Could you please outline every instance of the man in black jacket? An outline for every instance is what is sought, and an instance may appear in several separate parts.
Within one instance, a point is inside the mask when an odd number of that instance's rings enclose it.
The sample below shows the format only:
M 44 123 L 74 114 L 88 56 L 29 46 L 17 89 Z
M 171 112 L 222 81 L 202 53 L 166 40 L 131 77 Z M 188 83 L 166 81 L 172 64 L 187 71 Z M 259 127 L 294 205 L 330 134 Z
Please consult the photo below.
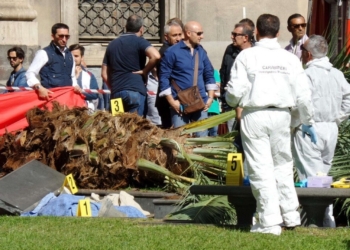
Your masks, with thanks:
M 228 45 L 225 51 L 222 62 L 220 70 L 220 79 L 221 77 L 220 91 L 222 106 L 222 112 L 227 112 L 233 109 L 226 103 L 225 96 L 226 88 L 227 84 L 230 79 L 230 75 L 231 69 L 236 58 L 240 52 L 244 48 L 240 44 L 236 44 L 241 42 L 237 41 L 236 42 L 236 38 L 240 39 L 242 35 L 246 35 L 252 46 L 254 46 L 255 41 L 254 36 L 254 31 L 255 27 L 254 22 L 247 18 L 242 20 L 238 23 L 242 24 L 246 24 L 247 31 L 242 34 L 240 33 L 236 36 L 234 30 L 231 34 L 232 44 Z M 229 132 L 231 132 L 235 119 L 232 119 L 227 122 Z

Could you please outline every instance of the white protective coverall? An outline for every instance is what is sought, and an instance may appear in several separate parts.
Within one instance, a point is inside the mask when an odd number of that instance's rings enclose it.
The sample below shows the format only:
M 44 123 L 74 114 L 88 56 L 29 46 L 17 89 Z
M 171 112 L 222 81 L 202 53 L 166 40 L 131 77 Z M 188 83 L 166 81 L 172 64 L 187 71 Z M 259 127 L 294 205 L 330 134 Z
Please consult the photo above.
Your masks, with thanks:
M 346 80 L 342 72 L 332 66 L 327 56 L 319 59 L 314 59 L 307 63 L 305 72 L 308 77 L 309 86 L 312 93 L 312 102 L 314 109 L 314 118 L 315 124 L 313 125 L 318 137 L 317 145 L 311 143 L 309 138 L 305 140 L 302 136 L 302 132 L 299 128 L 300 123 L 299 119 L 293 119 L 299 117 L 293 113 L 293 117 L 292 126 L 297 128 L 293 136 L 293 155 L 298 174 L 300 181 L 309 177 L 316 176 L 318 172 L 328 174 L 332 162 L 337 141 L 338 131 L 338 125 L 349 117 L 350 113 L 350 85 Z
M 297 210 L 299 204 L 293 181 L 293 164 L 290 143 L 290 126 L 291 118 L 289 107 L 295 106 L 299 108 L 300 117 L 303 124 L 308 125 L 313 124 L 313 114 L 311 102 L 311 93 L 307 83 L 307 78 L 299 60 L 295 55 L 281 48 L 276 38 L 265 38 L 257 42 L 255 47 L 244 50 L 238 55 L 231 71 L 231 79 L 228 84 L 226 99 L 228 104 L 233 107 L 239 106 L 244 108 L 241 120 L 241 134 L 248 167 L 250 182 L 253 194 L 257 202 L 257 211 L 259 218 L 259 223 L 263 229 L 255 232 L 272 233 L 277 234 L 281 232 L 279 224 L 283 222 L 289 228 L 300 224 L 300 216 Z M 254 225 L 251 231 L 254 232 Z
M 315 123 L 313 126 L 317 135 L 318 140 L 316 145 L 311 142 L 310 138 L 303 138 L 297 111 L 293 112 L 292 127 L 294 127 L 292 150 L 293 156 L 299 179 L 303 180 L 309 177 L 315 176 L 319 173 L 328 174 L 330 170 L 338 137 L 338 125 L 349 117 L 350 113 L 350 85 L 346 80 L 342 72 L 334 68 L 327 57 L 318 59 L 314 59 L 307 63 L 305 72 L 308 77 L 309 86 L 312 93 L 312 101 L 315 115 L 314 116 Z M 324 222 L 324 226 L 329 227 L 335 227 L 333 212 L 333 206 L 330 204 L 325 213 Z

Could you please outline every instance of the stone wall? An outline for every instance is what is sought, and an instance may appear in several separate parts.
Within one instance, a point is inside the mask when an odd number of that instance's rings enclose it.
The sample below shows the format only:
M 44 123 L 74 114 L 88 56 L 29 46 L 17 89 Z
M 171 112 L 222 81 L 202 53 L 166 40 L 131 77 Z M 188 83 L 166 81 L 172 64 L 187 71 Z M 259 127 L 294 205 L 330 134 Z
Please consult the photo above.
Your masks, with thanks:
M 38 24 L 32 21 L 37 17 L 37 11 L 30 5 L 29 0 L 1 0 L 0 3 L 0 84 L 5 84 L 10 75 L 10 72 L 13 70 L 7 59 L 7 50 L 16 45 L 22 47 L 26 55 L 24 66 L 28 67 L 33 58 L 33 55 L 38 48 Z

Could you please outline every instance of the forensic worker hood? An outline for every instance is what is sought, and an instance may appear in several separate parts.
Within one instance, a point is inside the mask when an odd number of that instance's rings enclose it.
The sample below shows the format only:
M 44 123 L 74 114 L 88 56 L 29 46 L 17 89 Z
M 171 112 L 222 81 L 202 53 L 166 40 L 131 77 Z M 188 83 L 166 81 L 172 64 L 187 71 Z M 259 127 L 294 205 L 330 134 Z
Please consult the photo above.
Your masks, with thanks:
M 333 66 L 329 61 L 329 59 L 326 55 L 325 57 L 314 59 L 310 61 L 306 64 L 307 68 L 311 67 L 315 67 L 322 68 L 329 71 Z

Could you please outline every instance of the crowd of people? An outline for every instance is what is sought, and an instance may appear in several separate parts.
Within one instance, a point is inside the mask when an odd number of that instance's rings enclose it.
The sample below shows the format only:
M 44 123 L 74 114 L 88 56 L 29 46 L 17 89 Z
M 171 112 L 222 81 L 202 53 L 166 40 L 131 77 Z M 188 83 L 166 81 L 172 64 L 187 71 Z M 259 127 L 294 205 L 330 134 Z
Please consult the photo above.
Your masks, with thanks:
M 159 51 L 142 37 L 144 31 L 142 18 L 136 15 L 130 16 L 127 20 L 124 33 L 110 43 L 106 50 L 101 70 L 104 87 L 111 90 L 111 98 L 121 98 L 125 112 L 136 112 L 141 116 L 147 117 L 156 124 L 164 128 L 178 127 L 191 122 L 201 120 L 213 115 L 235 109 L 237 115 L 228 122 L 228 130 L 236 129 L 241 132 L 234 142 L 240 152 L 244 153 L 246 170 L 257 205 L 258 221 L 251 227 L 251 232 L 267 233 L 279 235 L 283 227 L 288 229 L 300 225 L 299 204 L 293 181 L 293 161 L 301 180 L 320 174 L 327 175 L 331 167 L 340 123 L 348 118 L 350 113 L 350 87 L 341 71 L 334 68 L 327 57 L 328 45 L 326 39 L 319 35 L 306 36 L 306 20 L 301 14 L 293 14 L 288 18 L 287 27 L 292 36 L 289 45 L 283 50 L 277 40 L 280 29 L 279 17 L 269 14 L 262 14 L 257 20 L 256 25 L 249 19 L 244 19 L 235 24 L 231 33 L 232 44 L 228 45 L 224 53 L 220 70 L 215 71 L 205 50 L 200 44 L 204 36 L 203 26 L 198 22 L 190 21 L 185 24 L 178 18 L 169 19 L 164 28 L 164 42 Z M 49 99 L 52 93 L 49 89 L 64 86 L 73 86 L 77 93 L 85 95 L 88 107 L 94 110 L 101 106 L 107 109 L 108 103 L 98 102 L 98 94 L 86 94 L 83 89 L 98 89 L 96 77 L 84 66 L 84 47 L 78 44 L 67 47 L 69 36 L 69 27 L 59 22 L 52 27 L 52 43 L 37 53 L 27 72 L 23 67 L 24 51 L 17 46 L 8 51 L 8 60 L 14 69 L 6 86 L 29 86 L 35 90 L 39 98 Z M 335 227 L 331 204 L 325 214 L 325 225 Z M 192 100 L 200 100 L 201 104 L 186 103 L 179 97 L 190 94 L 187 89 L 193 90 Z M 197 132 L 197 136 L 217 135 L 217 128 L 213 128 L 208 131 Z M 187 112 L 187 108 L 193 105 L 197 108 Z

